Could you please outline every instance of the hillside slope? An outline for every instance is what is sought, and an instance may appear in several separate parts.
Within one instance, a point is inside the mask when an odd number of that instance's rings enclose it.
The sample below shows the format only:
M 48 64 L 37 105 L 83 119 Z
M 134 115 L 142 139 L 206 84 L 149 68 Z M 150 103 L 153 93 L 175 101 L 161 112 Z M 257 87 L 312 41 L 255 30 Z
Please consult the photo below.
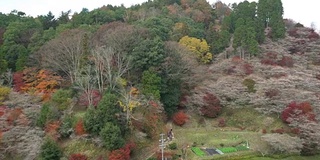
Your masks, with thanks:
M 318 77 L 320 73 L 319 62 L 320 41 L 311 39 L 306 36 L 310 34 L 310 29 L 304 28 L 299 28 L 298 33 L 301 36 L 297 38 L 287 35 L 285 38 L 275 42 L 268 39 L 260 47 L 261 53 L 259 56 L 243 60 L 235 55 L 231 58 L 221 60 L 212 64 L 207 70 L 208 74 L 207 73 L 200 86 L 195 88 L 192 92 L 195 96 L 201 90 L 205 90 L 216 94 L 220 99 L 223 106 L 234 108 L 246 106 L 251 106 L 264 113 L 281 113 L 288 103 L 293 101 L 302 102 L 306 101 L 310 102 L 317 114 L 317 118 L 320 119 L 319 97 L 320 99 L 320 81 Z M 253 80 L 254 86 L 251 92 L 242 82 L 247 79 Z M 291 62 L 291 57 L 293 61 Z

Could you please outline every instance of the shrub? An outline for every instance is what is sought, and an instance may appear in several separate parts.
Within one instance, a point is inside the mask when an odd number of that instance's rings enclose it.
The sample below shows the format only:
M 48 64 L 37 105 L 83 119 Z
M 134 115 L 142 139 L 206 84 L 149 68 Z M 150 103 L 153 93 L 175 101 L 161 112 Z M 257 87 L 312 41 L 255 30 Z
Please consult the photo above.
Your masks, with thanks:
M 173 115 L 173 122 L 177 125 L 181 126 L 185 124 L 188 119 L 188 116 L 182 111 L 180 111 L 176 113 Z
M 320 64 L 320 56 L 313 56 L 312 59 L 312 64 L 315 65 L 319 66 Z
M 148 105 L 149 105 L 146 109 L 146 114 L 144 119 L 143 120 L 143 132 L 145 132 L 146 133 L 148 138 L 154 139 L 158 139 L 159 133 L 162 132 L 163 120 L 164 122 L 165 117 L 164 113 L 158 112 L 161 107 L 158 103 L 154 101 L 150 101 Z
M 295 118 L 304 117 L 311 121 L 315 121 L 315 115 L 311 106 L 310 103 L 306 102 L 298 103 L 294 101 L 293 101 L 283 110 L 281 114 L 281 118 L 284 122 L 289 123 Z
M 263 59 L 259 62 L 262 64 L 267 65 L 273 65 L 273 66 L 277 65 L 277 61 L 276 61 L 272 59 Z
M 58 140 L 59 136 L 60 138 L 58 130 L 60 127 L 60 122 L 58 121 L 53 121 L 51 122 L 46 124 L 45 129 L 46 134 L 50 137 L 55 140 Z
M 288 31 L 289 36 L 297 38 L 299 37 L 299 34 L 296 32 L 299 31 L 295 28 L 293 28 Z
M 52 112 L 48 103 L 45 103 L 42 107 L 40 113 L 40 114 L 36 122 L 36 125 L 39 127 L 43 128 L 47 122 L 50 118 L 52 114 Z
M 75 134 L 78 135 L 82 135 L 86 133 L 84 128 L 83 121 L 81 118 L 76 124 L 75 127 Z
M 173 150 L 177 149 L 177 144 L 176 143 L 173 143 L 169 144 L 169 149 L 172 150 Z
M 104 127 L 100 132 L 100 136 L 102 139 L 104 146 L 109 150 L 113 150 L 118 149 L 124 146 L 125 141 L 122 137 L 120 127 L 119 129 L 118 125 L 112 124 L 114 123 L 107 122 Z
M 6 119 L 9 125 L 12 125 L 15 120 L 17 120 L 17 119 L 22 113 L 22 109 L 20 108 L 15 108 L 11 110 L 9 110 L 9 115 L 7 117 L 7 119 Z
M 299 23 L 296 23 L 294 27 L 300 28 L 298 27 L 303 28 L 304 26 L 304 25 L 298 22 Z
M 59 132 L 62 138 L 68 138 L 73 132 L 73 127 L 72 129 L 73 121 L 73 117 L 71 116 L 66 116 L 62 121 L 61 126 L 60 124 Z
M 253 73 L 253 66 L 248 63 L 245 63 L 245 65 L 244 63 L 242 67 L 246 75 L 249 75 Z
M 226 126 L 226 122 L 224 118 L 220 118 L 218 121 L 218 126 L 221 127 L 225 127 Z
M 85 130 L 89 132 L 89 133 L 98 134 L 100 132 L 101 128 L 101 124 L 100 123 L 96 123 L 99 121 L 97 116 L 97 112 L 99 112 L 95 110 L 97 109 L 91 108 L 90 108 L 85 112 L 84 119 L 84 126 Z M 100 121 L 102 121 L 101 119 Z
M 280 91 L 277 89 L 269 89 L 265 92 L 265 96 L 269 98 L 274 98 L 272 97 L 278 96 Z
M 240 145 L 235 147 L 237 151 L 242 151 L 249 150 L 249 148 L 247 148 L 247 147 L 243 145 Z
M 242 62 L 242 58 L 241 60 L 240 56 L 234 56 L 231 61 L 233 61 L 231 62 L 237 64 Z
M 54 104 L 58 109 L 59 110 L 64 110 L 68 108 L 70 106 L 71 102 L 71 98 L 72 94 L 71 90 L 60 89 L 58 90 L 52 95 L 52 99 L 51 99 Z
M 309 39 L 316 40 L 320 38 L 319 34 L 315 32 L 311 32 L 308 36 Z
M 262 129 L 262 133 L 265 134 L 267 133 L 267 130 L 266 129 Z
M 203 100 L 205 103 L 200 109 L 201 116 L 202 115 L 212 118 L 216 117 L 221 113 L 222 109 L 220 102 L 220 100 L 215 95 L 210 93 L 206 93 L 203 97 Z
M 266 134 L 262 136 L 262 140 L 266 142 L 271 147 L 272 153 L 281 154 L 286 153 L 290 154 L 295 153 L 299 153 L 302 148 L 302 140 L 297 137 L 291 137 L 290 135 L 286 134 Z
M 97 107 L 97 106 L 102 98 L 102 96 L 98 90 L 91 90 L 93 91 L 89 91 L 92 97 L 92 102 L 91 102 L 92 104 L 91 105 L 95 107 Z M 89 106 L 88 93 L 83 92 L 80 96 L 79 99 L 79 105 L 85 106 Z
M 117 119 L 116 114 L 120 113 L 122 109 L 118 106 L 117 97 L 113 94 L 108 93 L 103 96 L 97 107 L 97 109 L 90 107 L 86 112 L 83 120 L 84 122 L 84 127 L 87 132 L 92 133 L 98 135 L 106 123 L 107 122 L 118 123 Z
M 255 93 L 257 91 L 254 89 L 255 81 L 251 79 L 245 79 L 242 84 L 246 86 L 250 94 L 251 93 Z
M 23 91 L 22 90 L 22 87 L 26 86 L 25 85 L 24 81 L 23 80 L 23 72 L 15 72 L 13 75 L 13 80 L 14 88 L 13 86 L 14 90 L 14 91 L 19 92 Z
M 6 87 L 0 86 L 0 106 L 2 102 L 6 99 L 9 94 L 11 90 L 9 87 Z
M 71 155 L 70 154 L 69 160 L 88 160 L 88 157 L 85 155 L 79 153 L 75 153 Z
M 151 96 L 158 100 L 160 99 L 160 91 L 161 77 L 158 76 L 157 73 L 151 70 L 147 70 L 143 72 L 142 79 L 142 93 L 147 96 Z
M 280 79 L 278 78 L 285 77 L 288 75 L 286 73 L 275 73 L 270 76 L 270 77 Z
M 225 71 L 226 74 L 231 75 L 237 72 L 236 71 L 235 72 L 236 66 L 232 66 L 227 69 Z
M 4 115 L 6 112 L 6 110 L 9 108 L 6 106 L 0 106 L 0 117 Z
M 281 60 L 278 61 L 278 65 L 284 67 L 293 67 L 294 62 L 292 58 L 293 57 L 283 56 Z
M 56 142 L 49 138 L 47 138 L 41 147 L 40 154 L 40 158 L 43 160 L 60 160 L 60 158 L 61 158 L 63 154 L 62 151 Z
M 275 133 L 282 134 L 286 132 L 283 128 L 278 128 L 280 129 L 271 130 L 272 133 Z
M 272 52 L 268 52 L 266 55 L 267 58 L 270 59 L 276 60 L 277 59 L 277 55 L 279 54 Z
M 291 128 L 290 132 L 291 130 L 291 133 L 298 135 L 300 133 L 300 129 L 298 128 Z
M 119 149 L 113 151 L 109 154 L 108 159 L 111 160 L 130 160 L 130 157 L 131 151 L 135 146 L 135 144 L 133 143 L 129 143 L 127 144 L 123 147 Z

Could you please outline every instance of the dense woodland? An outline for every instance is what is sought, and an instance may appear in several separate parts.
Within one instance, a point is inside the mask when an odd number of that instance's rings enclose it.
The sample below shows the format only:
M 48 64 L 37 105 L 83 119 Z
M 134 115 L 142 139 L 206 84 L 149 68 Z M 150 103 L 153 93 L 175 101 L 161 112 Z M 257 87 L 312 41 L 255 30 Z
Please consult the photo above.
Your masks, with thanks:
M 238 4 L 225 4 L 219 1 L 211 5 L 205 0 L 154 0 L 130 7 L 106 5 L 90 11 L 84 7 L 81 12 L 62 11 L 57 18 L 49 11 L 47 15 L 31 17 L 22 11 L 13 10 L 9 13 L 0 13 L 0 118 L 5 125 L 0 126 L 0 158 L 40 159 L 49 160 L 64 158 L 71 160 L 99 159 L 120 160 L 138 159 L 144 148 L 153 142 L 157 142 L 160 133 L 167 132 L 166 123 L 171 122 L 178 126 L 182 126 L 188 121 L 190 112 L 197 114 L 202 119 L 215 119 L 227 112 L 223 109 L 233 105 L 246 106 L 253 103 L 246 103 L 244 98 L 238 101 L 233 98 L 233 92 L 222 93 L 221 89 L 213 90 L 209 86 L 216 82 L 206 84 L 204 80 L 210 80 L 215 74 L 211 67 L 231 59 L 230 67 L 222 70 L 226 76 L 239 76 L 240 85 L 244 86 L 245 93 L 252 94 L 259 93 L 255 87 L 259 80 L 249 77 L 256 70 L 253 63 L 259 58 L 261 65 L 291 68 L 295 65 L 291 56 L 284 56 L 277 60 L 278 53 L 267 52 L 262 45 L 280 43 L 288 36 L 296 38 L 302 37 L 299 29 L 305 29 L 302 25 L 291 20 L 284 20 L 281 0 L 261 0 L 254 2 L 245 1 Z M 266 134 L 263 138 L 271 151 L 267 153 L 257 149 L 263 156 L 275 154 L 288 154 L 317 155 L 320 150 L 319 109 L 314 109 L 319 104 L 311 101 L 291 99 L 290 103 L 279 103 L 282 108 L 278 109 L 278 102 L 269 105 L 269 111 L 262 107 L 261 114 L 278 115 L 278 119 L 283 121 L 283 125 L 295 132 L 284 134 L 283 128 L 276 130 L 274 135 Z M 74 152 L 64 144 L 75 139 L 79 141 L 89 141 L 99 153 Z M 29 151 L 12 145 L 20 143 L 11 140 L 16 132 L 28 133 L 28 137 L 20 141 L 39 141 Z M 307 39 L 316 43 L 319 36 L 314 30 L 307 28 Z M 271 99 L 279 94 L 281 88 L 267 90 L 262 95 Z M 143 143 L 134 136 L 136 132 L 143 133 L 148 143 Z M 301 48 L 290 47 L 291 54 L 302 53 Z M 225 127 L 225 119 L 219 119 L 219 127 Z M 317 58 L 313 58 L 314 64 L 318 64 Z M 298 44 L 309 43 L 304 40 Z M 234 89 L 226 84 L 225 88 Z M 320 72 L 315 78 L 319 79 Z

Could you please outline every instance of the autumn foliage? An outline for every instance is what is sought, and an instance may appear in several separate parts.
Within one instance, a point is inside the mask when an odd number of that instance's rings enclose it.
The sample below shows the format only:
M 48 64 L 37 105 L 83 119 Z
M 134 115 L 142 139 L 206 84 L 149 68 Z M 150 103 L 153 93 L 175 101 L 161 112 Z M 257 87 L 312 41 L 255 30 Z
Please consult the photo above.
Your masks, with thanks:
M 272 98 L 279 95 L 280 91 L 277 89 L 269 89 L 265 92 L 265 96 L 269 98 Z
M 309 102 L 306 102 L 298 103 L 294 101 L 287 105 L 287 107 L 282 111 L 281 118 L 282 120 L 287 123 L 291 123 L 292 120 L 296 118 L 306 118 L 311 121 L 315 121 L 315 115 L 313 112 L 313 110 Z
M 313 31 L 314 32 L 311 32 L 308 36 L 309 39 L 316 40 L 320 38 L 319 34 Z
M 75 134 L 78 135 L 82 135 L 86 133 L 84 127 L 83 120 L 81 119 L 76 123 L 75 128 Z
M 206 93 L 203 97 L 203 101 L 205 102 L 205 105 L 200 108 L 200 110 L 201 114 L 208 117 L 213 118 L 217 117 L 221 112 L 222 108 L 220 102 L 220 100 L 215 95 L 210 93 Z
M 26 68 L 21 72 L 17 72 L 13 74 L 13 77 L 14 91 L 21 92 L 33 93 L 37 94 L 42 93 L 43 95 L 43 100 L 48 100 L 50 97 L 51 93 L 52 93 L 58 88 L 60 83 L 62 80 L 62 78 L 54 73 L 50 71 L 46 70 L 43 69 L 39 70 L 35 68 Z
M 52 138 L 56 140 L 60 137 L 59 134 L 58 130 L 60 126 L 60 122 L 58 121 L 52 121 L 54 122 L 50 122 L 46 124 L 45 129 L 45 133 Z
M 93 91 L 90 91 L 91 96 L 92 94 L 92 104 L 95 108 L 97 106 L 100 101 L 102 97 L 102 96 L 98 90 L 92 90 Z M 83 92 L 80 96 L 79 100 L 79 104 L 83 106 L 89 106 L 89 102 L 87 97 L 88 97 L 87 93 Z
M 119 149 L 112 151 L 109 155 L 108 159 L 111 160 L 130 160 L 130 155 L 132 150 L 136 145 L 133 143 L 129 143 L 127 144 L 123 147 Z
M 78 153 L 73 153 L 75 154 L 71 154 L 68 160 L 88 160 L 88 157 L 86 155 Z
M 1 104 L 8 96 L 11 90 L 9 87 L 2 87 L 0 84 L 0 106 Z
M 253 71 L 253 66 L 251 64 L 247 63 L 246 63 L 242 65 L 244 71 L 246 75 L 248 75 L 252 74 L 254 70 Z
M 300 37 L 300 36 L 297 31 L 299 30 L 295 28 L 292 29 L 291 28 L 288 32 L 289 36 L 297 38 Z
M 271 134 L 272 133 L 284 134 L 286 131 L 286 130 L 282 128 L 277 128 L 279 129 L 271 130 Z
M 13 86 L 14 90 L 14 91 L 19 92 L 23 91 L 22 90 L 21 88 L 25 86 L 25 83 L 23 79 L 23 73 L 21 72 L 17 72 L 13 74 L 13 80 L 14 88 Z
M 14 109 L 9 111 L 9 115 L 7 117 L 7 123 L 10 125 L 12 125 L 15 120 L 17 120 L 17 119 L 22 113 L 22 109 L 20 108 L 16 108 Z
M 160 112 L 159 111 L 161 108 L 159 104 L 154 101 L 150 101 L 146 113 L 147 111 L 147 113 L 143 122 L 143 130 L 147 135 L 150 139 L 158 138 L 159 129 L 161 129 L 161 122 L 163 121 L 164 117 L 164 115 Z
M 181 126 L 185 124 L 189 117 L 182 111 L 180 111 L 176 113 L 173 115 L 173 122 L 177 125 Z
M 38 70 L 35 68 L 28 68 L 24 70 L 23 71 L 23 79 L 25 83 L 25 86 L 21 89 L 25 92 L 45 93 L 50 93 L 54 92 L 57 88 L 59 84 L 62 79 L 61 77 L 54 74 L 54 73 L 44 69 Z
M 194 37 L 184 36 L 179 40 L 179 44 L 183 45 L 184 46 L 187 48 L 192 52 L 193 52 L 200 62 L 205 63 L 209 63 L 211 62 L 213 57 L 212 53 L 209 52 L 209 48 L 210 48 L 205 39 L 198 39 Z
M 292 58 L 293 57 L 283 56 L 281 60 L 278 61 L 278 65 L 284 67 L 293 67 L 294 62 Z
M 8 107 L 6 106 L 0 106 L 0 117 L 2 117 L 5 113 L 5 112 Z

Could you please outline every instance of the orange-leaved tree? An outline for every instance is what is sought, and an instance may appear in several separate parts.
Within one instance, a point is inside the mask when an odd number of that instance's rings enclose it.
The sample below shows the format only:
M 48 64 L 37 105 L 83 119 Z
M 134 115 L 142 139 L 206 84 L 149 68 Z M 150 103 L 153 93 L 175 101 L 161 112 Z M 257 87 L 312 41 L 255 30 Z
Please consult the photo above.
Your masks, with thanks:
M 57 140 L 60 136 L 58 130 L 60 126 L 60 122 L 58 121 L 52 121 L 54 122 L 50 122 L 46 124 L 45 129 L 46 134 L 55 140 Z
M 57 75 L 53 72 L 47 70 L 34 68 L 27 68 L 22 71 L 22 73 L 16 73 L 14 78 L 15 86 L 15 90 L 25 92 L 36 94 L 42 93 L 43 95 L 43 100 L 49 99 L 51 94 L 52 93 L 58 88 L 60 83 L 61 83 L 62 79 L 61 77 Z M 22 78 L 22 82 L 21 83 L 19 79 L 17 78 Z
M 75 134 L 78 135 L 82 135 L 86 133 L 84 127 L 83 120 L 81 119 L 76 123 L 75 128 Z
M 184 125 L 189 118 L 188 115 L 187 115 L 182 111 L 180 111 L 176 113 L 173 115 L 173 122 L 177 125 L 181 126 Z
M 112 151 L 109 155 L 108 159 L 111 160 L 130 160 L 130 156 L 132 149 L 136 146 L 135 144 L 131 142 L 131 143 L 126 144 L 125 146 L 119 149 Z

